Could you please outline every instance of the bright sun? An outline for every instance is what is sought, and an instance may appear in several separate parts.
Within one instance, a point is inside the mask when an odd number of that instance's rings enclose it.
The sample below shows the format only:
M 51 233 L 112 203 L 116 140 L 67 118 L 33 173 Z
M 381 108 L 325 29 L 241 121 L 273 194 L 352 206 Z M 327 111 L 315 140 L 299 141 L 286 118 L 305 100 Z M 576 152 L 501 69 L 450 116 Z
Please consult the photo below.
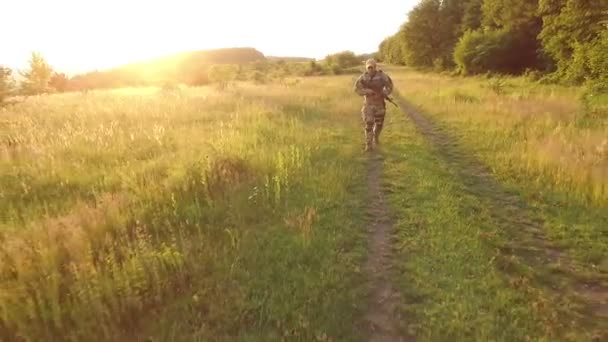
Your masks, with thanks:
M 157 1 L 125 0 L 57 0 L 50 2 L 39 0 L 20 0 L 3 5 L 3 13 L 14 13 L 3 17 L 0 23 L 0 32 L 16 32 L 5 39 L 0 62 L 19 67 L 24 66 L 31 51 L 40 51 L 53 66 L 61 70 L 101 69 L 159 56 L 193 50 L 227 47 L 253 47 L 268 55 L 299 56 L 321 58 L 328 54 L 345 50 L 361 53 L 374 51 L 381 40 L 394 32 L 403 21 L 407 10 L 418 1 L 378 0 L 374 6 L 393 10 L 382 11 L 382 19 L 371 25 L 361 25 L 362 19 L 369 16 L 369 0 L 354 0 L 348 3 L 314 0 L 300 2 L 273 0 L 248 1 L 244 0 L 203 1 L 189 0 Z M 20 13 L 27 13 L 29 25 L 24 25 Z

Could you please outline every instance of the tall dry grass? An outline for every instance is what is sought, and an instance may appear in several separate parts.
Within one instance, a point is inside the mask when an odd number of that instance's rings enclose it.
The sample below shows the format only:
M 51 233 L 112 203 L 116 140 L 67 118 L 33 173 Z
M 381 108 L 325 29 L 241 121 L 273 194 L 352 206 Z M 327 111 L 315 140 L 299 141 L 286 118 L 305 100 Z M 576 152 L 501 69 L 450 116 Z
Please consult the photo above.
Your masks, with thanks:
M 181 332 L 186 336 L 200 324 L 214 326 L 202 334 L 207 338 L 244 333 L 250 325 L 265 326 L 271 332 L 283 325 L 288 333 L 312 334 L 312 328 L 334 333 L 343 332 L 331 311 L 317 313 L 311 304 L 268 297 L 262 313 L 253 301 L 258 292 L 251 278 L 256 273 L 280 297 L 293 286 L 262 273 L 282 269 L 285 263 L 302 264 L 301 269 L 282 272 L 286 278 L 304 275 L 317 285 L 313 288 L 299 288 L 304 295 L 339 306 L 350 301 L 350 292 L 337 289 L 334 277 L 351 278 L 357 276 L 346 266 L 354 261 L 331 262 L 343 243 L 354 244 L 358 236 L 332 230 L 320 229 L 336 223 L 331 220 L 356 220 L 347 209 L 324 214 L 324 208 L 344 200 L 359 177 L 356 161 L 358 122 L 350 117 L 358 102 L 339 102 L 351 89 L 342 87 L 343 80 L 311 79 L 291 85 L 252 85 L 244 83 L 222 91 L 205 88 L 181 89 L 135 89 L 33 97 L 20 104 L 0 109 L 0 121 L 3 131 L 0 152 L 0 331 L 0 340 L 116 340 L 148 331 L 145 317 L 152 312 L 157 314 L 188 293 L 196 293 L 196 303 L 208 313 Z M 160 326 L 150 328 L 160 335 L 182 319 L 176 317 Z M 298 317 L 289 317 L 285 311 L 307 316 L 308 328 L 299 325 Z M 324 258 L 311 266 L 303 262 L 315 254 Z M 318 161 L 323 161 L 329 168 L 320 171 Z M 318 271 L 333 274 L 319 279 Z M 280 303 L 285 309 L 272 309 Z
M 396 75 L 398 86 L 403 95 L 441 121 L 465 130 L 469 144 L 484 154 L 491 166 L 513 175 L 518 175 L 562 190 L 587 202 L 604 205 L 608 202 L 608 99 L 599 99 L 592 102 L 582 101 L 583 89 L 531 83 L 522 78 L 510 78 L 502 81 L 490 80 L 481 77 L 462 79 L 430 74 L 402 73 Z
M 588 274 L 608 270 L 608 249 L 606 225 L 608 215 L 608 96 L 589 96 L 583 88 L 538 84 L 521 77 L 495 78 L 476 77 L 464 78 L 407 71 L 399 68 L 393 73 L 397 87 L 401 94 L 423 111 L 449 134 L 454 136 L 465 150 L 481 160 L 505 186 L 522 195 L 533 208 L 547 234 L 555 245 L 565 249 L 580 262 L 579 266 Z

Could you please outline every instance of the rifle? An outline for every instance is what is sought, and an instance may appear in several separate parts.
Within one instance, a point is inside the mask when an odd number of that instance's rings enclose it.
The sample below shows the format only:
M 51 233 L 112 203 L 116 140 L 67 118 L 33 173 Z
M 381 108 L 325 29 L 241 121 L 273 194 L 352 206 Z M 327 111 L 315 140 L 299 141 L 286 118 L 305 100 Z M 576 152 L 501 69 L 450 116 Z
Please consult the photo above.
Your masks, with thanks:
M 393 99 L 383 93 L 381 89 L 377 89 L 373 87 L 368 86 L 367 83 L 368 82 L 363 82 L 363 86 L 366 88 L 370 89 L 376 93 L 377 94 L 381 94 L 383 97 L 385 99 L 394 105 L 398 108 L 399 108 L 399 105 L 393 101 Z
M 399 108 L 399 105 L 393 101 L 393 99 L 385 95 L 384 98 L 394 105 L 398 108 Z

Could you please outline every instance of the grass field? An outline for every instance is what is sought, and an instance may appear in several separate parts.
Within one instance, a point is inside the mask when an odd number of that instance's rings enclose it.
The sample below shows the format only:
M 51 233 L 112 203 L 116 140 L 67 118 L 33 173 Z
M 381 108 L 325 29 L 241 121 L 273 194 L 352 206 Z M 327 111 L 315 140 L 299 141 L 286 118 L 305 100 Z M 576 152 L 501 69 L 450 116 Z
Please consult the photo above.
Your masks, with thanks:
M 392 282 L 400 293 L 398 326 L 421 340 L 561 340 L 584 341 L 608 337 L 608 101 L 598 96 L 581 101 L 580 89 L 535 84 L 522 79 L 453 78 L 389 67 L 404 113 L 390 106 L 382 147 L 371 155 L 363 152 L 363 128 L 360 123 L 360 99 L 352 91 L 354 75 L 313 77 L 275 84 L 240 83 L 222 91 L 210 87 L 175 89 L 129 89 L 35 97 L 0 109 L 0 341 L 102 340 L 107 341 L 274 341 L 364 341 L 359 322 L 374 303 L 368 300 L 378 282 Z M 362 267 L 369 255 L 379 254 L 369 242 L 369 226 L 380 219 L 369 207 L 368 166 L 382 166 L 381 182 L 392 221 L 390 276 L 378 280 Z
M 492 79 L 476 78 L 464 79 L 412 73 L 397 75 L 397 83 L 403 94 L 412 104 L 421 109 L 462 144 L 465 149 L 485 163 L 502 183 L 525 198 L 546 223 L 544 229 L 560 248 L 566 249 L 583 264 L 599 268 L 608 275 L 608 217 L 606 209 L 608 205 L 608 96 L 583 97 L 583 89 L 534 84 L 522 78 Z
M 365 253 L 361 207 L 364 194 L 364 165 L 358 142 L 357 102 L 350 94 L 350 78 L 309 79 L 295 87 L 242 85 L 223 92 L 205 88 L 166 92 L 153 89 L 128 90 L 34 98 L 2 110 L 3 141 L 0 167 L 2 227 L 0 234 L 0 340 L 50 341 L 59 336 L 80 341 L 92 336 L 110 340 L 154 333 L 162 342 L 177 334 L 202 339 L 241 336 L 259 340 L 292 335 L 304 338 L 352 336 L 348 324 L 360 304 L 362 278 L 356 267 Z
M 390 165 L 387 178 L 394 210 L 402 220 L 397 226 L 398 244 L 403 261 L 401 283 L 414 302 L 405 309 L 420 321 L 418 335 L 434 340 L 450 337 L 458 339 L 539 340 L 589 340 L 606 338 L 608 329 L 608 155 L 606 149 L 608 133 L 608 99 L 602 97 L 580 103 L 581 89 L 533 84 L 522 78 L 503 79 L 459 78 L 410 72 L 395 72 L 395 83 L 411 108 L 427 117 L 428 123 L 413 120 L 388 133 L 387 160 Z

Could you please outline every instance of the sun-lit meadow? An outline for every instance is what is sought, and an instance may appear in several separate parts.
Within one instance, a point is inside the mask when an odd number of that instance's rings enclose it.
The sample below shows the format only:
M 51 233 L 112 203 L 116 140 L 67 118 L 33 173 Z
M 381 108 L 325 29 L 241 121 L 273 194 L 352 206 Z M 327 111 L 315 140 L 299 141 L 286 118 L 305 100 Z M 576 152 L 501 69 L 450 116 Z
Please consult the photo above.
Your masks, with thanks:
M 384 140 L 385 186 L 396 220 L 395 248 L 398 273 L 394 277 L 405 297 L 402 310 L 409 323 L 409 328 L 420 340 L 572 340 L 604 340 L 607 326 L 605 292 L 589 290 L 598 285 L 607 286 L 608 216 L 606 184 L 608 164 L 602 143 L 608 136 L 606 109 L 599 100 L 587 107 L 576 98 L 580 89 L 535 84 L 520 78 L 499 82 L 482 78 L 457 78 L 388 67 L 401 97 L 413 104 L 433 121 L 441 134 L 454 139 L 439 143 L 426 133 L 421 134 L 412 120 L 394 116 L 389 118 Z M 505 196 L 480 180 L 475 165 L 470 164 L 473 157 L 490 168 L 491 177 L 496 178 L 505 192 L 520 197 L 520 203 L 506 204 Z M 554 247 L 550 250 L 528 229 L 536 224 Z
M 360 120 L 360 99 L 352 91 L 354 75 L 289 78 L 278 83 L 239 82 L 218 87 L 124 89 L 34 97 L 0 108 L 0 341 L 90 340 L 115 341 L 271 340 L 346 341 L 362 339 L 355 328 L 366 309 L 370 275 L 361 271 L 368 249 L 367 224 L 375 218 L 367 212 L 367 168 L 371 160 L 362 150 L 363 132 Z M 586 340 L 603 335 L 603 321 L 591 317 L 574 291 L 580 279 L 606 285 L 607 258 L 608 132 L 605 98 L 591 97 L 581 100 L 581 89 L 535 84 L 522 78 L 495 79 L 450 77 L 387 66 L 399 96 L 411 102 L 458 143 L 459 154 L 445 154 L 404 115 L 390 105 L 379 157 L 384 166 L 383 183 L 394 222 L 394 272 L 390 278 L 402 292 L 403 327 L 422 340 L 555 340 Z M 470 183 L 467 154 L 487 165 L 500 184 L 531 207 L 506 208 Z M 552 258 L 534 260 L 515 249 L 539 243 L 518 229 L 540 221 L 542 231 L 557 250 L 573 262 L 556 263 Z
M 429 116 L 487 165 L 500 180 L 525 196 L 546 221 L 546 230 L 561 247 L 567 248 L 589 268 L 600 267 L 604 272 L 608 271 L 608 142 L 608 97 L 586 94 L 583 88 L 536 84 L 524 78 L 449 77 L 436 74 L 401 71 L 396 73 L 396 83 L 404 97 Z
M 352 337 L 352 318 L 363 305 L 362 280 L 358 267 L 366 249 L 361 208 L 365 193 L 365 175 L 358 113 L 360 101 L 351 92 L 352 76 L 304 79 L 280 84 L 256 85 L 241 83 L 220 91 L 212 87 L 173 89 L 131 89 L 32 97 L 21 103 L 0 108 L 1 145 L 0 154 L 0 341 L 80 340 L 121 340 L 150 337 L 154 340 L 231 340 L 238 336 L 254 341 L 293 336 L 306 340 L 345 339 Z

